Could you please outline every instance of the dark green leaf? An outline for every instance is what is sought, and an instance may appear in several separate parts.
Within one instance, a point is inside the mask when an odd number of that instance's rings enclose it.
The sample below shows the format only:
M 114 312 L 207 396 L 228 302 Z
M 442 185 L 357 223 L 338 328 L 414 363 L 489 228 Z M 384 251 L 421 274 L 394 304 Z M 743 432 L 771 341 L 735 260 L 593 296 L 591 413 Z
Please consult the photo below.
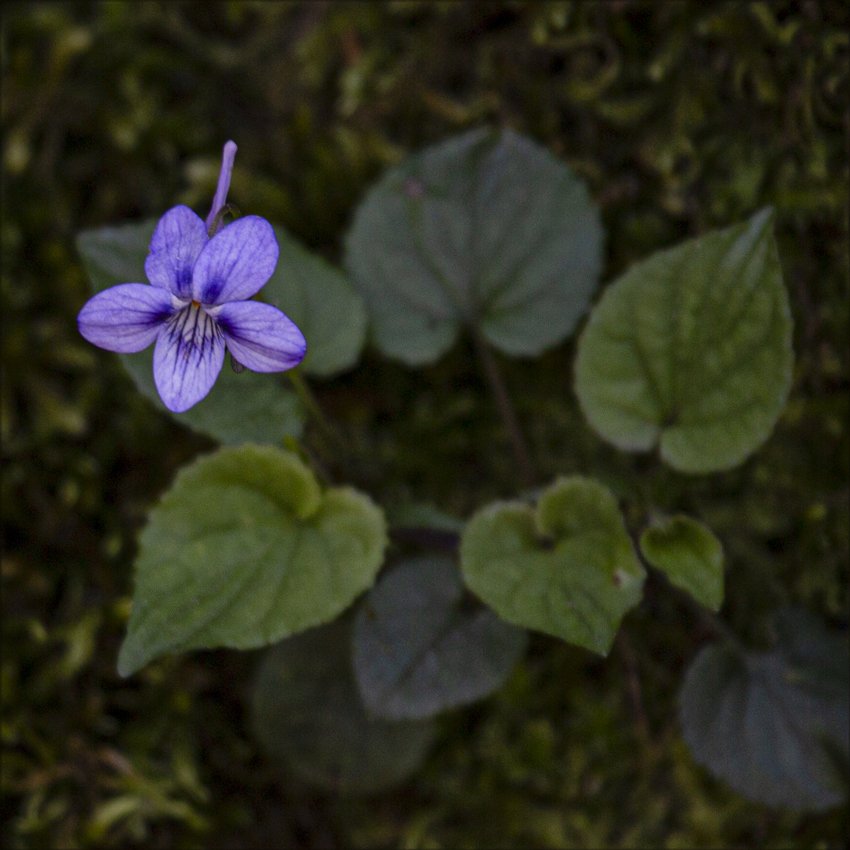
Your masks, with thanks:
M 568 337 L 583 313 L 596 286 L 601 257 L 602 233 L 598 215 L 583 184 L 566 166 L 537 144 L 508 130 L 497 133 L 482 128 L 421 152 L 387 173 L 360 203 L 346 245 L 346 263 L 371 315 L 375 344 L 386 354 L 413 365 L 433 362 L 453 344 L 462 325 L 477 327 L 495 347 L 511 355 L 535 355 Z
M 420 502 L 399 502 L 387 506 L 387 516 L 391 526 L 406 528 L 426 528 L 451 533 L 458 533 L 462 530 L 464 522 L 446 513 L 436 506 L 430 503 Z
M 831 631 L 817 618 L 805 609 L 789 607 L 777 612 L 775 624 L 779 646 L 788 663 L 797 673 L 798 678 L 805 681 L 807 686 L 830 692 L 850 694 L 850 660 L 847 634 Z
M 253 725 L 257 737 L 271 757 L 281 760 L 288 770 L 309 783 L 343 794 L 368 794 L 396 784 L 416 769 L 426 754 L 436 731 L 428 721 L 386 721 L 369 716 L 362 704 L 353 678 L 350 655 L 350 623 L 347 619 L 291 638 L 267 651 L 259 668 L 253 699 Z
M 714 645 L 703 649 L 690 666 L 681 691 L 681 719 L 684 737 L 697 760 L 743 795 L 756 801 L 802 811 L 824 809 L 840 804 L 845 796 L 834 752 L 841 753 L 846 766 L 850 748 L 850 698 L 846 688 L 829 693 L 809 687 L 798 664 L 790 662 L 782 647 L 770 653 L 744 653 L 728 645 Z M 842 653 L 844 668 L 849 662 L 845 636 Z
M 282 310 L 299 326 L 308 341 L 307 355 L 300 367 L 308 374 L 326 377 L 353 366 L 359 357 L 365 340 L 366 330 L 366 314 L 362 299 L 345 276 L 321 257 L 308 251 L 282 228 L 274 227 L 280 250 L 280 258 L 274 274 L 260 294 L 261 298 Z
M 360 606 L 355 622 L 354 639 L 354 668 L 360 692 L 366 706 L 378 716 L 394 719 L 428 717 L 448 708 L 478 700 L 502 685 L 526 646 L 526 636 L 523 631 L 500 620 L 489 609 L 464 605 L 462 585 L 457 567 L 447 558 L 422 557 L 408 560 L 381 578 Z

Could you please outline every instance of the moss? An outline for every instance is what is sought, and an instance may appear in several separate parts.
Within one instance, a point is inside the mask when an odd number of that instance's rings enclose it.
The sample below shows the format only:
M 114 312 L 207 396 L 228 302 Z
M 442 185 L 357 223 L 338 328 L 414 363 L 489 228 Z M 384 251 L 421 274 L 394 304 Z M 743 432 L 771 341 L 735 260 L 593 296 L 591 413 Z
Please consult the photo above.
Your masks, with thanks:
M 244 707 L 254 655 L 203 652 L 155 664 L 127 682 L 115 674 L 116 651 L 125 627 L 136 530 L 178 466 L 209 445 L 155 412 L 133 389 L 114 358 L 84 345 L 73 319 L 87 291 L 72 239 L 79 229 L 158 213 L 178 201 L 204 208 L 215 183 L 213 159 L 230 136 L 241 146 L 232 192 L 242 208 L 278 221 L 311 246 L 335 260 L 354 206 L 374 176 L 405 153 L 482 122 L 504 123 L 539 140 L 583 174 L 602 209 L 608 236 L 606 281 L 650 251 L 772 204 L 795 320 L 796 375 L 791 404 L 766 449 L 739 470 L 701 481 L 653 472 L 601 444 L 581 421 L 568 385 L 573 350 L 568 344 L 536 361 L 503 364 L 543 471 L 596 472 L 614 489 L 695 510 L 713 525 L 732 555 L 727 619 L 756 642 L 774 605 L 795 600 L 839 623 L 847 611 L 847 170 L 842 125 L 847 93 L 846 11 L 838 0 L 800 3 L 506 3 L 20 3 L 4 11 L 4 113 L 2 478 L 4 513 L 3 832 L 10 847 L 527 846 L 837 846 L 848 827 L 846 813 L 805 816 L 774 812 L 738 798 L 695 766 L 676 732 L 674 706 L 682 671 L 701 639 L 675 601 L 660 591 L 626 621 L 627 650 L 617 649 L 606 663 L 542 637 L 504 691 L 480 706 L 444 717 L 440 744 L 419 776 L 403 788 L 370 801 L 342 801 L 290 787 L 261 759 L 245 728 Z M 367 355 L 360 370 L 316 389 L 330 412 L 394 474 L 368 483 L 388 501 L 410 493 L 461 514 L 515 487 L 509 453 L 463 344 L 437 366 L 414 373 Z

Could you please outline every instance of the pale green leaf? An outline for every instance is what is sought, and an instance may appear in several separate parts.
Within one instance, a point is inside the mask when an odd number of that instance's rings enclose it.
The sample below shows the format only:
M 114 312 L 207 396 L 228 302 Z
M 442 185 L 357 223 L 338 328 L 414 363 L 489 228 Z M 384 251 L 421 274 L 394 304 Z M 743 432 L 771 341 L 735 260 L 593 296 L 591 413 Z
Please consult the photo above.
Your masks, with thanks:
M 790 385 L 793 356 L 791 317 L 772 227 L 772 211 L 763 210 L 745 223 L 693 239 L 637 264 L 610 286 L 594 310 L 580 339 L 576 365 L 576 389 L 581 406 L 592 427 L 606 439 L 624 450 L 648 450 L 659 444 L 662 460 L 682 472 L 700 473 L 729 468 L 739 464 L 768 437 L 785 403 Z
M 349 488 L 332 488 L 322 492 L 310 470 L 294 454 L 269 447 L 248 445 L 222 449 L 181 470 L 172 486 L 152 512 L 140 538 L 132 612 L 119 659 L 119 672 L 127 676 L 165 652 L 224 646 L 240 648 L 257 647 L 333 619 L 372 583 L 382 562 L 387 533 L 382 512 L 367 497 Z
M 261 663 L 254 690 L 252 720 L 256 736 L 270 757 L 281 761 L 285 769 L 306 782 L 341 794 L 367 794 L 382 790 L 402 780 L 419 766 L 434 738 L 435 726 L 429 721 L 387 721 L 369 715 L 361 703 L 351 668 L 350 622 L 345 620 L 295 636 L 268 650 Z
M 636 556 L 614 496 L 598 482 L 574 476 L 560 479 L 543 492 L 536 508 L 520 502 L 496 503 L 476 513 L 469 521 L 461 540 L 461 564 L 466 585 L 506 620 L 525 627 L 542 631 L 601 654 L 608 653 L 623 615 L 640 601 L 645 573 Z
M 687 516 L 676 515 L 646 529 L 640 537 L 640 549 L 647 561 L 654 567 L 665 573 L 672 583 L 686 591 L 700 603 L 715 611 L 720 609 L 723 599 L 723 548 L 719 540 L 705 525 Z
M 525 632 L 501 620 L 489 609 L 467 603 L 457 567 L 447 558 L 424 556 L 405 561 L 381 578 L 359 607 L 354 627 L 354 667 L 357 683 L 365 705 L 376 715 L 392 719 L 414 719 L 427 717 L 447 709 L 483 698 L 502 685 L 527 645 Z
M 596 285 L 601 260 L 602 232 L 598 215 L 583 184 L 569 168 L 533 142 L 509 130 L 498 132 L 475 130 L 421 152 L 388 172 L 368 194 L 357 210 L 346 244 L 346 265 L 365 300 L 376 345 L 383 353 L 414 365 L 432 362 L 450 348 L 463 325 L 477 328 L 496 347 L 510 355 L 535 355 L 567 338 L 586 309 Z

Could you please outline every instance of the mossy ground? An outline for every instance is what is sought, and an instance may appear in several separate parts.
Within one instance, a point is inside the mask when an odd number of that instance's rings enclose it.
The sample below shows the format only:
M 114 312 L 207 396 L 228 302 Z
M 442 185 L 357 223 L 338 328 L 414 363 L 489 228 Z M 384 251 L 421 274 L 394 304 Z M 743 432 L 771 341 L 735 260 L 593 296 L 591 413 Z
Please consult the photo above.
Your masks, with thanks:
M 338 261 L 342 234 L 368 182 L 405 153 L 482 123 L 508 125 L 542 142 L 583 176 L 601 207 L 608 236 L 605 281 L 659 247 L 774 205 L 780 249 L 795 320 L 796 378 L 787 410 L 766 448 L 734 473 L 694 479 L 654 470 L 645 458 L 624 457 L 600 442 L 582 422 L 570 387 L 573 346 L 567 343 L 534 362 L 502 362 L 544 479 L 564 472 L 595 473 L 617 489 L 700 514 L 725 542 L 729 565 L 724 618 L 753 644 L 765 642 L 769 614 L 779 603 L 798 602 L 836 624 L 846 623 L 848 536 L 847 164 L 848 14 L 842 2 L 410 2 L 379 3 L 20 3 L 3 9 L 3 332 L 2 433 L 4 553 L 2 831 L 8 847 L 130 847 L 839 847 L 847 837 L 847 814 L 796 815 L 748 803 L 696 766 L 677 732 L 676 695 L 685 666 L 706 637 L 674 594 L 654 585 L 605 661 L 541 636 L 504 691 L 476 707 L 443 717 L 438 745 L 420 773 L 401 788 L 369 800 L 345 800 L 295 787 L 263 759 L 248 731 L 246 705 L 256 653 L 210 652 L 159 661 L 127 681 L 114 670 L 131 594 L 135 532 L 179 465 L 211 444 L 158 414 L 134 389 L 115 358 L 88 346 L 77 336 L 74 318 L 88 291 L 72 240 L 79 229 L 157 214 L 180 201 L 205 212 L 223 140 L 234 137 L 241 148 L 231 194 L 243 209 L 281 223 L 311 247 Z M 510 453 L 465 342 L 436 366 L 414 372 L 367 354 L 357 371 L 315 388 L 327 411 L 374 453 L 361 481 L 381 501 L 416 495 L 464 516 L 487 499 L 516 490 Z

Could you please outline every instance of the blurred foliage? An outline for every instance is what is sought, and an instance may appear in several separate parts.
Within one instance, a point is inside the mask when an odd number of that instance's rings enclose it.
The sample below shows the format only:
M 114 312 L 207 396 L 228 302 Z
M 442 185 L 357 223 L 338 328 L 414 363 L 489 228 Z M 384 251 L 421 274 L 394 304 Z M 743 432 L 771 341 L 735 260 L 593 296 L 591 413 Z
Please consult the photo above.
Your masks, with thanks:
M 592 434 L 578 413 L 571 387 L 573 345 L 564 345 L 535 362 L 503 362 L 544 481 L 559 473 L 594 473 L 629 503 L 638 527 L 649 503 L 702 517 L 720 535 L 730 560 L 724 618 L 751 643 L 767 645 L 771 610 L 793 601 L 839 625 L 847 618 L 848 502 L 847 189 L 848 12 L 841 0 L 789 2 L 419 2 L 145 2 L 9 3 L 3 9 L 2 432 L 3 499 L 2 832 L 10 848 L 107 847 L 840 846 L 849 827 L 846 811 L 800 817 L 746 802 L 695 766 L 676 729 L 674 702 L 684 666 L 710 635 L 658 578 L 605 661 L 541 636 L 505 690 L 482 705 L 444 717 L 438 745 L 422 772 L 403 787 L 368 801 L 345 800 L 297 789 L 260 757 L 247 729 L 245 703 L 256 655 L 213 651 L 158 662 L 126 681 L 114 669 L 127 617 L 135 533 L 178 466 L 212 444 L 162 416 L 134 390 L 115 357 L 85 345 L 74 324 L 87 290 L 72 238 L 82 228 L 157 215 L 180 201 L 205 212 L 224 140 L 234 138 L 240 147 L 231 196 L 240 207 L 278 222 L 334 261 L 356 202 L 379 172 L 409 151 L 483 123 L 507 125 L 540 141 L 587 179 L 608 232 L 606 281 L 657 247 L 742 219 L 764 204 L 776 207 L 778 241 L 795 320 L 796 372 L 789 407 L 767 447 L 737 471 L 693 479 L 613 451 Z M 516 471 L 466 342 L 433 367 L 414 372 L 369 354 L 359 370 L 316 388 L 323 404 L 371 463 L 358 470 L 358 483 L 386 504 L 417 497 L 463 517 L 489 498 L 513 493 Z

